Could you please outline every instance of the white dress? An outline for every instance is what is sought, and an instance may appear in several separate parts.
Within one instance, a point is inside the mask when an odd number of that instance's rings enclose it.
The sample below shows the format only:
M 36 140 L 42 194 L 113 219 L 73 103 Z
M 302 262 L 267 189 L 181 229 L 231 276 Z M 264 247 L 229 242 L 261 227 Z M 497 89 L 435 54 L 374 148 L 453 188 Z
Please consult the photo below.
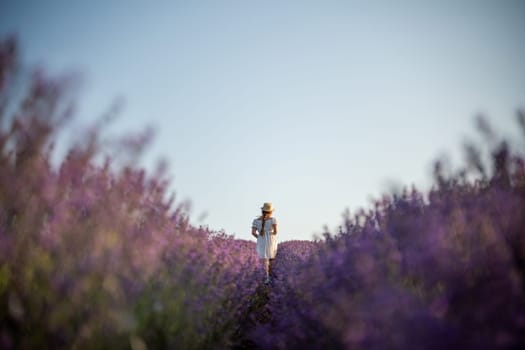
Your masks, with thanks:
M 277 224 L 277 219 L 273 217 L 266 219 L 264 225 L 264 235 L 261 235 L 262 218 L 258 217 L 252 221 L 252 227 L 255 227 L 258 233 L 256 248 L 259 258 L 271 259 L 275 258 L 277 251 L 277 235 L 273 233 L 273 226 Z

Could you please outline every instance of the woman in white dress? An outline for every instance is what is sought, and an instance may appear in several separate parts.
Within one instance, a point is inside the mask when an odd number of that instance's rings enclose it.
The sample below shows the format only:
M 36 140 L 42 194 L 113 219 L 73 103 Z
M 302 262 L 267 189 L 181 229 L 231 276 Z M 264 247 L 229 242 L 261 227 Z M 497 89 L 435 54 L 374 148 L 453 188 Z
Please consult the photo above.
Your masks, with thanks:
M 263 214 L 252 221 L 252 234 L 257 240 L 256 250 L 259 257 L 264 262 L 265 272 L 265 283 L 269 283 L 275 258 L 277 251 L 277 219 L 271 216 L 274 210 L 272 203 L 264 203 L 261 209 Z

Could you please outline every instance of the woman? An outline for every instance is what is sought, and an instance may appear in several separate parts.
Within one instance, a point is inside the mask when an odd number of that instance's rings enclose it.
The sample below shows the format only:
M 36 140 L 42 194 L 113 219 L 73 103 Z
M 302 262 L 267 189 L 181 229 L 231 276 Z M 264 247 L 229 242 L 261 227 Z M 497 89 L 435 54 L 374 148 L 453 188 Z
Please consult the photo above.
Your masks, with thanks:
M 261 208 L 262 212 L 261 216 L 253 220 L 252 225 L 252 234 L 257 240 L 256 250 L 259 257 L 264 262 L 265 272 L 265 283 L 269 283 L 277 250 L 277 220 L 272 215 L 274 209 L 271 203 L 264 203 Z

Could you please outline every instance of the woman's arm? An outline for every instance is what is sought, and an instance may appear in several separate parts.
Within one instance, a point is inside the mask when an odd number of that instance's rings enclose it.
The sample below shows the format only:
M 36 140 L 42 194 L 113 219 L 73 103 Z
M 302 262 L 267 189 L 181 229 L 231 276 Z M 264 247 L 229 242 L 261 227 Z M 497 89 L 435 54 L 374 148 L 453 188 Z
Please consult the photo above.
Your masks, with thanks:
M 277 233 L 277 223 L 274 223 L 273 226 L 273 232 L 272 232 L 275 236 Z
M 256 232 L 256 227 L 252 227 L 252 234 L 256 239 L 258 236 Z

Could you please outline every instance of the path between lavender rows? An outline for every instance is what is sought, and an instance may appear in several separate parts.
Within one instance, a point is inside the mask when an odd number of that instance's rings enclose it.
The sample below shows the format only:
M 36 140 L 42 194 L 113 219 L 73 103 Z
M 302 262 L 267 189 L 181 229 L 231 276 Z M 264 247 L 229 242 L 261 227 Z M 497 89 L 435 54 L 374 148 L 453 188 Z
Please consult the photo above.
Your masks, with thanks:
M 313 252 L 315 248 L 315 243 L 308 241 L 290 241 L 280 243 L 273 270 L 270 283 L 264 283 L 263 274 L 257 277 L 261 280 L 254 292 L 246 296 L 248 304 L 248 307 L 239 321 L 233 337 L 233 349 L 259 349 L 261 344 L 265 349 L 269 344 L 265 344 L 269 334 L 275 333 L 278 327 L 283 324 L 282 315 L 279 311 L 283 311 L 285 304 L 290 307 L 290 297 L 293 297 L 293 289 L 291 285 L 293 277 Z

